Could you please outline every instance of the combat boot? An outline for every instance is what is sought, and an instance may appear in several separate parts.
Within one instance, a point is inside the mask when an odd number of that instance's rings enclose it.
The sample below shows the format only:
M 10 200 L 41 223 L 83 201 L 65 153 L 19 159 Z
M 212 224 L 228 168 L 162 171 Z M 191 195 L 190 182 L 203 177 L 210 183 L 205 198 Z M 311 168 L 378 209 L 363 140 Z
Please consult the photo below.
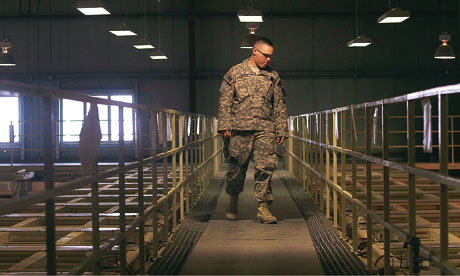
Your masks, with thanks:
M 257 221 L 261 223 L 273 224 L 277 223 L 277 218 L 274 216 L 272 214 L 269 210 L 268 207 L 268 203 L 266 202 L 260 202 L 259 205 L 257 215 Z
M 236 220 L 238 213 L 238 195 L 230 195 L 225 214 L 227 219 L 230 220 Z

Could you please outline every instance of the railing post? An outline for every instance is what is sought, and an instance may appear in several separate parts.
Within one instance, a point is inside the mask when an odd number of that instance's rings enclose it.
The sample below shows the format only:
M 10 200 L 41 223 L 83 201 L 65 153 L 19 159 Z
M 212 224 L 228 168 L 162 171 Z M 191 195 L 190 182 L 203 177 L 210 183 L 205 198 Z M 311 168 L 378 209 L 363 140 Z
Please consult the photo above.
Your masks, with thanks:
M 143 220 L 139 225 L 138 235 L 139 243 L 138 241 L 139 253 L 139 274 L 145 274 L 145 251 L 144 238 L 145 232 L 144 228 L 145 224 Z M 137 143 L 137 159 L 140 163 L 143 159 L 143 146 L 142 139 L 143 141 L 142 120 L 142 116 L 143 114 L 141 110 L 137 110 L 136 115 L 136 123 L 137 133 L 136 137 Z M 144 217 L 144 177 L 143 173 L 144 169 L 141 164 L 138 168 L 138 211 L 139 217 Z
M 389 161 L 389 125 L 388 104 L 381 104 L 382 114 L 382 151 L 383 159 Z M 390 172 L 389 167 L 383 165 L 383 173 L 384 195 L 384 222 L 390 222 Z M 384 271 L 385 275 L 390 275 L 391 273 L 390 257 L 391 253 L 390 242 L 390 230 L 384 227 Z
M 100 211 L 99 206 L 99 191 L 98 182 L 92 182 L 91 185 L 91 206 L 92 220 L 91 218 L 92 226 L 92 254 L 96 256 L 99 260 L 101 258 L 100 249 L 100 232 L 99 215 Z M 91 172 L 90 170 L 91 175 L 98 175 L 98 155 L 96 154 L 93 161 L 94 166 L 91 166 Z M 93 269 L 92 273 L 95 275 L 101 274 L 100 268 L 99 264 L 101 263 L 98 261 L 93 264 Z
M 320 186 L 319 193 L 319 197 L 320 203 L 319 201 L 320 209 L 323 210 L 324 208 L 324 189 L 325 185 L 327 185 L 325 182 L 320 179 L 319 178 L 318 185 Z M 322 176 L 324 173 L 324 151 L 323 146 L 320 146 L 319 148 L 320 160 L 319 172 Z M 324 140 L 324 125 L 323 121 L 324 117 L 323 113 L 319 115 L 320 123 L 319 122 L 320 129 L 320 133 L 318 141 L 322 143 Z
M 184 186 L 185 194 L 185 212 L 188 213 L 190 212 L 190 197 L 191 199 L 190 183 L 188 180 L 187 182 Z M 191 151 L 190 147 L 187 147 L 185 154 L 185 176 L 188 178 L 190 174 L 190 159 Z M 186 144 L 189 144 L 191 141 L 189 129 L 191 132 L 191 119 L 188 115 L 187 117 L 186 128 L 187 129 L 186 134 L 187 134 L 185 139 Z M 190 124 L 189 122 L 190 119 Z
M 214 146 L 213 150 L 213 154 L 217 152 L 219 147 L 218 146 L 218 138 L 214 137 L 218 135 L 217 126 L 216 128 L 215 120 L 217 119 L 213 118 L 212 119 L 213 129 L 213 133 L 210 135 L 214 136 L 213 140 L 213 146 Z M 214 159 L 214 174 L 218 172 L 219 168 L 219 158 L 216 156 Z
M 326 218 L 331 218 L 330 213 L 331 213 L 330 198 L 330 187 L 328 183 L 327 182 L 325 183 L 326 187 L 326 199 L 325 197 L 326 203 Z M 326 145 L 330 145 L 329 128 L 329 113 L 325 112 L 325 123 L 326 133 L 325 131 L 326 139 Z M 330 178 L 330 151 L 327 147 L 326 152 L 326 178 L 329 182 Z
M 345 196 L 341 195 L 341 213 L 342 237 L 346 239 L 346 225 L 347 227 L 346 218 L 346 212 L 347 202 Z M 345 113 L 347 111 L 341 111 L 340 115 L 341 119 L 341 147 L 343 150 L 346 149 L 346 130 L 347 132 L 346 124 L 346 120 Z M 347 155 L 343 152 L 341 152 L 341 187 L 343 191 L 346 191 L 346 161 Z
M 195 200 L 195 191 L 196 183 L 195 179 L 197 179 L 196 175 L 190 181 L 190 193 L 189 208 L 192 208 L 194 204 Z M 196 150 L 195 152 L 196 145 L 194 145 L 190 147 L 190 159 L 191 173 L 195 172 L 196 166 Z M 195 136 L 196 128 L 196 122 L 194 117 L 192 117 L 191 122 L 191 130 L 189 138 L 190 143 L 193 143 L 196 139 L 196 134 Z
M 313 143 L 310 142 L 308 147 L 309 153 L 309 163 L 310 167 L 309 174 L 309 179 L 307 187 L 307 192 L 312 199 L 313 199 L 313 194 L 312 194 L 314 178 L 312 170 L 314 168 L 313 153 Z M 309 121 L 310 119 L 309 132 L 309 138 L 311 141 L 315 141 L 314 140 L 313 132 L 314 134 L 313 127 L 313 116 L 310 116 Z
M 176 149 L 176 116 L 175 114 L 171 114 L 170 124 L 171 126 L 171 138 L 172 148 L 170 149 Z M 172 157 L 172 187 L 175 188 L 177 184 L 177 154 L 173 154 Z M 173 198 L 172 211 L 173 209 L 173 229 L 176 230 L 177 228 L 177 193 L 174 193 Z
M 155 258 L 158 257 L 159 246 L 158 223 L 158 207 L 153 210 L 152 215 L 152 249 L 150 250 L 151 254 L 151 258 Z M 150 131 L 151 139 L 151 154 L 150 152 L 151 157 L 157 156 L 157 152 L 158 138 L 161 132 L 158 132 L 158 136 L 155 135 L 158 129 L 157 124 L 157 113 L 152 111 L 151 114 L 151 133 Z M 157 160 L 153 160 L 151 164 L 152 176 L 152 206 L 155 206 L 158 202 L 158 189 L 157 166 Z
M 440 174 L 443 175 L 448 176 L 448 129 L 448 95 L 438 95 L 438 111 L 439 115 L 438 119 L 439 133 L 439 152 Z M 441 261 L 447 263 L 448 261 L 448 252 L 449 240 L 448 236 L 449 225 L 448 202 L 448 186 L 444 184 L 440 184 L 440 216 L 441 214 L 440 223 L 440 241 L 441 251 L 440 258 L 441 256 Z
M 365 134 L 366 146 L 366 155 L 372 155 L 372 147 L 371 149 L 372 141 L 372 128 L 371 124 L 372 120 L 372 111 L 370 107 L 365 107 L 365 128 L 366 136 Z M 369 215 L 367 215 L 367 269 L 372 271 L 373 267 L 372 251 L 373 239 L 373 234 L 372 217 Z M 366 198 L 366 209 L 372 210 L 372 164 L 370 161 L 366 161 L 366 187 L 367 193 Z
M 91 200 L 92 222 L 92 251 L 94 255 L 100 258 L 100 250 L 99 245 L 100 241 L 99 222 L 99 199 L 98 182 L 92 182 L 91 185 Z M 100 274 L 99 260 L 93 264 L 93 274 L 97 275 Z M 97 171 L 93 172 L 93 173 L 97 174 Z M 97 159 L 96 162 L 97 165 Z
M 358 237 L 357 233 L 358 227 L 358 208 L 355 204 L 352 207 L 352 243 L 353 251 L 357 252 L 358 248 Z M 357 182 L 356 161 L 356 157 L 352 156 L 351 158 L 352 164 L 352 195 L 353 199 L 358 199 L 357 190 Z M 357 134 L 354 110 L 351 106 L 351 112 L 352 130 L 352 134 L 351 138 L 352 142 L 352 151 L 356 151 L 356 142 Z
M 333 225 L 334 227 L 338 227 L 338 205 L 337 192 L 334 188 L 333 193 Z M 333 149 L 333 182 L 334 186 L 338 186 L 338 177 L 337 156 L 337 151 Z M 335 134 L 337 130 L 336 128 L 338 119 L 337 116 L 337 112 L 333 112 L 333 133 L 332 131 L 333 138 L 333 146 L 337 148 L 337 138 Z
M 119 174 L 119 213 L 120 211 L 119 223 L 120 233 L 125 235 L 126 227 L 126 220 L 125 216 L 126 212 L 125 199 L 126 195 L 125 186 L 125 173 L 123 172 Z M 125 151 L 124 138 L 124 124 L 123 107 L 119 105 L 119 114 L 118 118 L 119 122 L 119 132 L 118 151 L 119 167 L 124 168 Z M 120 242 L 119 252 L 120 262 L 120 274 L 127 274 L 126 251 L 126 236 Z
M 53 103 L 51 97 L 43 97 L 43 121 L 44 163 L 44 170 L 45 190 L 54 190 L 54 140 L 54 124 Z M 56 261 L 56 240 L 55 217 L 55 204 L 54 199 L 50 199 L 45 202 L 46 224 L 46 241 L 47 263 L 47 272 L 49 275 L 53 275 L 57 274 Z
M 165 200 L 163 204 L 163 242 L 166 242 L 168 240 L 169 232 L 169 200 Z M 162 128 L 159 129 L 163 130 L 161 134 L 163 138 L 162 141 L 162 152 L 167 152 L 167 138 L 168 140 L 167 131 L 167 127 L 168 113 L 163 112 L 159 115 L 162 117 Z M 168 158 L 164 157 L 162 161 L 163 169 L 163 196 L 167 195 L 169 191 L 168 182 Z
M 184 150 L 181 150 L 179 154 L 179 183 L 183 183 L 184 179 Z M 179 148 L 183 147 L 183 143 L 184 135 L 183 137 L 184 129 L 184 115 L 180 115 L 179 118 Z M 180 190 L 180 220 L 183 221 L 185 220 L 184 201 L 184 193 L 185 185 L 182 185 L 182 187 Z
M 314 187 L 313 185 L 314 190 L 313 190 L 312 194 L 314 197 L 314 201 L 317 205 L 319 203 L 318 198 L 319 190 L 318 186 L 319 186 L 320 179 L 315 173 L 314 182 Z M 314 168 L 318 173 L 319 171 L 319 145 L 315 143 L 314 150 Z M 319 142 L 320 126 L 320 121 L 319 123 L 320 117 L 318 113 L 316 116 L 316 132 L 314 136 L 315 138 L 315 142 Z
M 416 156 L 415 153 L 415 102 L 416 101 L 412 100 L 407 102 L 407 126 L 408 134 L 407 132 L 408 146 L 408 166 L 415 167 Z M 408 204 L 409 222 L 409 234 L 411 237 L 415 237 L 416 233 L 416 176 L 412 174 L 408 174 L 408 188 L 409 200 Z M 414 275 L 414 268 L 412 262 L 409 262 L 409 269 L 410 275 Z M 410 259 L 412 259 L 412 251 L 409 243 L 409 251 Z
M 291 122 L 292 118 L 289 118 L 288 135 L 289 135 L 288 144 L 288 148 L 289 152 L 294 153 L 293 150 L 293 138 L 291 137 L 293 134 L 291 127 Z M 291 175 L 294 175 L 293 163 L 293 159 L 292 155 L 288 155 L 288 168 Z

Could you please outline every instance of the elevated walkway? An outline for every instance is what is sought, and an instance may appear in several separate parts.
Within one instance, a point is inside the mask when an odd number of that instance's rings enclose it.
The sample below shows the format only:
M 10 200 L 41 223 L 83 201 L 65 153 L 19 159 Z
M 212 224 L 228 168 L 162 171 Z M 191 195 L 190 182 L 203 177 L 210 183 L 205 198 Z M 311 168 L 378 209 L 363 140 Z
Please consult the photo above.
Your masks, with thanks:
M 335 256 L 324 256 L 324 244 L 319 249 L 323 257 L 322 261 L 317 247 L 314 243 L 307 224 L 305 209 L 299 208 L 292 197 L 293 191 L 292 186 L 288 192 L 286 181 L 292 180 L 286 171 L 278 170 L 274 175 L 272 181 L 272 187 L 275 198 L 274 203 L 270 206 L 272 212 L 279 220 L 277 224 L 261 224 L 256 221 L 257 204 L 253 197 L 253 188 L 254 184 L 253 175 L 254 171 L 251 164 L 247 174 L 244 192 L 240 194 L 239 205 L 239 215 L 237 221 L 229 221 L 225 219 L 225 210 L 228 197 L 223 188 L 223 179 L 225 171 L 221 170 L 214 179 L 214 184 L 208 190 L 195 208 L 203 210 L 207 207 L 207 211 L 203 212 L 192 213 L 181 226 L 172 239 L 172 242 L 150 272 L 152 274 L 211 275 L 312 275 L 339 274 L 364 274 L 363 266 L 356 257 L 350 264 L 342 265 L 339 261 L 335 261 Z M 179 237 L 190 236 L 196 234 L 196 243 L 187 245 L 183 243 L 184 239 Z M 335 262 L 336 266 L 344 266 L 336 271 L 328 265 L 328 260 Z M 347 259 L 346 255 L 341 254 L 340 249 L 336 252 L 342 259 Z M 196 227 L 197 221 L 201 221 L 201 227 Z M 351 265 L 355 265 L 354 269 L 347 269 Z M 301 190 L 300 185 L 291 183 Z M 332 235 L 329 239 L 339 239 Z M 330 243 L 326 240 L 322 243 Z

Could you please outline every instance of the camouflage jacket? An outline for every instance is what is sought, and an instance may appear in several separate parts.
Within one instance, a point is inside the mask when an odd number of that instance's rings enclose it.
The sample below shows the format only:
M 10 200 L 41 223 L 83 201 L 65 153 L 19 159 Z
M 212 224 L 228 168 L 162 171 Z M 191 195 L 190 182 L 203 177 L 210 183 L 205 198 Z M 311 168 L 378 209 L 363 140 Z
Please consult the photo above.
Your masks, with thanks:
M 288 136 L 287 123 L 287 114 L 285 102 L 286 91 L 282 82 L 277 72 L 269 68 L 262 70 L 258 73 L 254 73 L 250 67 L 247 59 L 241 63 L 234 66 L 224 75 L 220 90 L 220 94 L 218 116 L 218 130 L 267 130 L 274 131 L 277 136 Z

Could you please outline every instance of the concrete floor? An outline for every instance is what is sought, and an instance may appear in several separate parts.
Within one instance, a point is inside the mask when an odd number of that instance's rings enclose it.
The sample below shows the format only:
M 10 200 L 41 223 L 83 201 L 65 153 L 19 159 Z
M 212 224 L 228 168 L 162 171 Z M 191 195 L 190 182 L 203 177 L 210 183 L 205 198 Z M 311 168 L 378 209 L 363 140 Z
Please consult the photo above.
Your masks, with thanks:
M 184 275 L 211 274 L 241 274 L 245 275 L 254 274 L 277 274 L 290 275 L 295 274 L 324 275 L 324 273 L 314 247 L 304 219 L 292 200 L 276 172 L 272 179 L 272 187 L 275 199 L 270 208 L 273 214 L 278 217 L 278 224 L 261 224 L 256 222 L 256 215 L 257 205 L 253 197 L 253 188 L 254 184 L 252 164 L 246 176 L 245 191 L 240 195 L 239 206 L 239 215 L 238 220 L 234 221 L 225 220 L 225 210 L 228 196 L 223 190 L 219 198 L 216 210 L 205 231 L 182 268 L 180 274 Z

